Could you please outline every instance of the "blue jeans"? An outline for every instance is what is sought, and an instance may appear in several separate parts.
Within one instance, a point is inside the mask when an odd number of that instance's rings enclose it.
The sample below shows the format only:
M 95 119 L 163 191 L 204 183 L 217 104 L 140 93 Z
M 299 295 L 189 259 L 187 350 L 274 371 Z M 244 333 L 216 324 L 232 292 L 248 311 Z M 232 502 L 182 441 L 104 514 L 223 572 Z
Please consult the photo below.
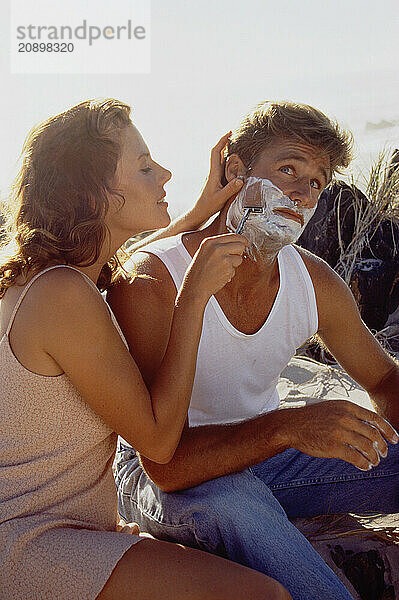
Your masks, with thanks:
M 389 445 L 388 456 L 369 472 L 363 472 L 341 460 L 313 458 L 294 449 L 289 449 L 245 471 L 211 480 L 193 488 L 173 493 L 164 493 L 146 476 L 139 464 L 133 449 L 123 446 L 119 441 L 115 465 L 120 514 L 125 520 L 138 522 L 141 529 L 160 539 L 177 542 L 217 554 L 267 574 L 283 584 L 295 600 L 350 600 L 352 596 L 307 540 L 289 520 L 298 517 L 310 517 L 328 513 L 364 512 L 399 513 L 399 446 Z

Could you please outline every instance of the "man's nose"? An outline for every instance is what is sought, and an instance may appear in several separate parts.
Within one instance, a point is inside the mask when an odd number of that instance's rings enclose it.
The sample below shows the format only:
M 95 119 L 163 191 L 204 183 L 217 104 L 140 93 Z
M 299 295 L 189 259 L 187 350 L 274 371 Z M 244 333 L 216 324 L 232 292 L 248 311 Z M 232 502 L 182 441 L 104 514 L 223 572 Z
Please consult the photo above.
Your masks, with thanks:
M 311 209 L 317 205 L 318 197 L 317 191 L 311 185 L 311 181 L 308 177 L 304 177 L 298 178 L 293 185 L 292 191 L 288 194 L 291 200 L 298 206 Z

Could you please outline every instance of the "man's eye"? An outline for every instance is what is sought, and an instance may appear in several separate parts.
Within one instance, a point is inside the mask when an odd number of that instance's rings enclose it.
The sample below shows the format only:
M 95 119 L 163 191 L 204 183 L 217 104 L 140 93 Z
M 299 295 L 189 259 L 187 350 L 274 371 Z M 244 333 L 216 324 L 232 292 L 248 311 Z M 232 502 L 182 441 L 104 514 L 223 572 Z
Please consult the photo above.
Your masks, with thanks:
M 311 183 L 311 187 L 314 187 L 316 189 L 321 189 L 321 185 L 319 181 L 317 180 L 312 180 Z
M 147 167 L 140 170 L 143 171 L 141 172 L 147 173 L 153 170 L 152 169 L 151 167 Z
M 293 174 L 293 169 L 291 167 L 287 166 L 284 166 L 280 168 L 280 170 L 281 172 L 289 174 Z

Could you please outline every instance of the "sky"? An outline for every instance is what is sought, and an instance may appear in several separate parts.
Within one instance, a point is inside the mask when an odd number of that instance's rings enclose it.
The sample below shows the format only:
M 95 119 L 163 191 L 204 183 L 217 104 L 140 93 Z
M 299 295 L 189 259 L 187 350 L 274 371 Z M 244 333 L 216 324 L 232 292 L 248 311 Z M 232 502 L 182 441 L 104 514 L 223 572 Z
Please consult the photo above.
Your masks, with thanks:
M 9 65 L 10 3 L 6 0 L 0 0 L 0 34 L 3 41 L 0 52 L 0 70 L 2 86 L 0 97 L 0 115 L 2 131 L 0 138 L 0 194 L 4 195 L 14 174 L 24 138 L 33 125 L 83 100 L 98 97 L 117 97 L 132 106 L 132 117 L 147 143 L 154 158 L 173 172 L 173 178 L 166 186 L 170 211 L 175 216 L 191 205 L 197 197 L 208 171 L 209 151 L 220 136 L 236 125 L 243 114 L 260 101 L 275 99 L 289 99 L 314 105 L 353 131 L 356 142 L 355 172 L 367 168 L 369 158 L 385 145 L 399 147 L 399 127 L 370 134 L 365 131 L 366 121 L 399 120 L 399 11 L 396 0 L 277 0 L 200 0 L 151 0 L 151 71 L 147 74 L 137 74 L 67 75 L 11 74 Z M 94 18 L 99 3 L 108 11 L 111 19 L 113 2 L 106 0 L 81 0 L 88 18 Z

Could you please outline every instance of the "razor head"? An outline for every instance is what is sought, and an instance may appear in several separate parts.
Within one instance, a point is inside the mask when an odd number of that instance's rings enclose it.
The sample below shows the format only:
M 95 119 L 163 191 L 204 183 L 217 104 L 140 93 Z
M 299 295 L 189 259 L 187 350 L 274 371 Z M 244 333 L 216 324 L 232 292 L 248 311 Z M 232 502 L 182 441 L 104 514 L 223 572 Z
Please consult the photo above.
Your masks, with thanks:
M 261 189 L 262 183 L 261 181 L 256 181 L 247 188 L 243 202 L 243 209 L 251 209 L 251 212 L 256 213 L 263 213 L 264 211 Z

